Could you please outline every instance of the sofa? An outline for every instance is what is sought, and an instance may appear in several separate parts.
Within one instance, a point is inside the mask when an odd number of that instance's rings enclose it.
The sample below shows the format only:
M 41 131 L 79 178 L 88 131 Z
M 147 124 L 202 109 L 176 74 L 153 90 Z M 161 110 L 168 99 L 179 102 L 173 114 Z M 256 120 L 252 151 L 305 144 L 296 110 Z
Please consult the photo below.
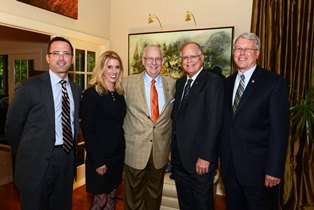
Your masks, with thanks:
M 178 210 L 179 208 L 176 189 L 174 180 L 169 177 L 170 175 L 170 173 L 166 173 L 164 177 L 163 191 L 162 196 L 162 200 L 160 210 Z M 214 192 L 216 195 L 217 186 L 219 178 L 219 175 L 218 170 L 217 172 L 214 179 Z

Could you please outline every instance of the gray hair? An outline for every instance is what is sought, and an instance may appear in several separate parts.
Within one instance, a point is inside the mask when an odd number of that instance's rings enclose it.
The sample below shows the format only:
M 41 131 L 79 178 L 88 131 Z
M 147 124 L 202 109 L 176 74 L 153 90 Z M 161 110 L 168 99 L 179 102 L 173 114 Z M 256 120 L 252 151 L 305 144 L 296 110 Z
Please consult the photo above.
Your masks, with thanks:
M 163 58 L 163 52 L 161 48 L 157 45 L 153 44 L 149 45 L 148 45 L 144 48 L 142 56 L 143 59 L 146 55 L 148 49 L 152 47 L 158 48 L 160 52 L 161 58 Z
M 255 41 L 256 45 L 256 49 L 259 50 L 260 50 L 260 40 L 256 34 L 252 33 L 244 32 L 246 33 L 243 33 L 239 35 L 235 38 L 233 42 L 233 46 L 235 46 L 236 41 L 240 38 L 243 38 L 249 40 Z
M 198 50 L 199 48 L 200 54 L 203 54 L 202 49 L 200 45 L 201 44 L 197 44 L 199 43 L 192 41 L 190 41 L 185 43 L 181 46 L 180 51 L 181 57 L 182 55 L 182 51 L 186 46 L 191 44 L 197 46 Z

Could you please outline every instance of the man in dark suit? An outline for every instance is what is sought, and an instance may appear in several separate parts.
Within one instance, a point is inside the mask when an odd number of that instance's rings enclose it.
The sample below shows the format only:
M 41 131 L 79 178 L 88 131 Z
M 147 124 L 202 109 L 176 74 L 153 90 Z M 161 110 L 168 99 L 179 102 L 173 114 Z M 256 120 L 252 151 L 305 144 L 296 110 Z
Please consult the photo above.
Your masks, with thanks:
M 238 68 L 238 72 L 227 78 L 225 82 L 224 109 L 224 121 L 220 151 L 221 174 L 224 182 L 227 199 L 227 205 L 229 210 L 273 210 L 278 209 L 278 194 L 279 186 L 283 172 L 289 125 L 289 109 L 287 89 L 287 85 L 284 79 L 274 73 L 265 70 L 259 67 L 256 63 L 260 53 L 260 40 L 254 33 L 244 33 L 235 38 L 234 43 L 234 61 Z
M 199 45 L 194 42 L 188 42 L 181 49 L 181 58 L 182 66 L 187 75 L 177 81 L 174 106 L 172 113 L 173 125 L 173 136 L 171 156 L 172 172 L 176 185 L 180 209 L 183 210 L 207 210 L 214 209 L 213 180 L 217 166 L 217 141 L 222 122 L 223 92 L 223 82 L 221 78 L 207 71 L 203 70 L 204 56 Z
M 73 182 L 75 171 L 75 164 L 77 137 L 79 127 L 78 118 L 81 88 L 73 83 L 68 77 L 68 70 L 73 62 L 73 47 L 69 41 L 61 37 L 54 37 L 49 44 L 46 59 L 50 67 L 50 71 L 23 81 L 17 84 L 14 95 L 9 107 L 6 124 L 6 136 L 11 146 L 13 153 L 16 157 L 14 181 L 20 192 L 21 206 L 21 210 L 70 210 L 72 205 L 72 194 Z M 69 102 L 67 111 L 62 111 L 65 101 Z M 64 124 L 64 117 L 69 114 L 68 121 Z M 61 80 L 67 81 L 62 89 Z M 68 124 L 67 128 L 63 125 Z

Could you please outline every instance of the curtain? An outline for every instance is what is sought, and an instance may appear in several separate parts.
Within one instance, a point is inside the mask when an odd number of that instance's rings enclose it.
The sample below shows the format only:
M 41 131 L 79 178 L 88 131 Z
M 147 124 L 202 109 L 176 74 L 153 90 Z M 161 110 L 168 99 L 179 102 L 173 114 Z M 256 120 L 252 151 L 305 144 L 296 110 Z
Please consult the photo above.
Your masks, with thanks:
M 314 84 L 314 15 L 313 0 L 253 0 L 251 27 L 251 31 L 259 36 L 261 41 L 261 52 L 258 64 L 285 77 L 289 85 L 289 89 L 290 101 L 297 96 L 304 96 L 304 91 Z M 281 191 L 281 209 L 286 210 L 294 210 L 298 209 L 307 210 L 314 210 L 314 149 L 313 142 L 306 143 L 304 135 L 296 139 L 290 137 L 287 150 L 284 175 Z M 290 129 L 291 137 L 294 130 Z

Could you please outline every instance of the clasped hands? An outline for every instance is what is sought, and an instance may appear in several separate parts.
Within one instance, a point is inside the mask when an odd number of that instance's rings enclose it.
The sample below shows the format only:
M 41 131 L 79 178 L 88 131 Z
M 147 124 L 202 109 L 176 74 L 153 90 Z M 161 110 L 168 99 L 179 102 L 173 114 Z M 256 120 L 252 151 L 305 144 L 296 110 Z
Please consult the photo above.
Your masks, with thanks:
M 210 162 L 202 159 L 200 158 L 198 158 L 196 165 L 196 173 L 199 175 L 203 175 L 207 173 L 208 173 L 210 164 Z
M 107 170 L 107 166 L 105 165 L 101 166 L 96 169 L 96 172 L 99 173 L 97 174 L 101 176 L 105 174 Z

